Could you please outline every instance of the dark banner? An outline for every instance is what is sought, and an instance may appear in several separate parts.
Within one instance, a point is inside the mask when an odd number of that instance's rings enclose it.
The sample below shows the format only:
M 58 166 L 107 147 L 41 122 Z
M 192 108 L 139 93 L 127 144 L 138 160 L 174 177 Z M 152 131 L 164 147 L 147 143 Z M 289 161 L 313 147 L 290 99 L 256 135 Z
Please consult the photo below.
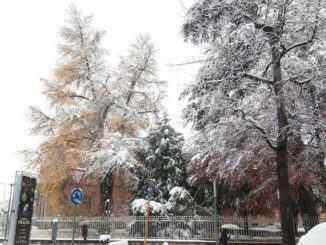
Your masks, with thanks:
M 20 197 L 17 219 L 15 239 L 15 245 L 27 245 L 29 244 L 29 240 L 31 228 L 32 217 L 33 211 L 34 193 L 36 186 L 36 179 L 34 178 L 29 177 L 25 176 L 22 176 L 22 181 Z

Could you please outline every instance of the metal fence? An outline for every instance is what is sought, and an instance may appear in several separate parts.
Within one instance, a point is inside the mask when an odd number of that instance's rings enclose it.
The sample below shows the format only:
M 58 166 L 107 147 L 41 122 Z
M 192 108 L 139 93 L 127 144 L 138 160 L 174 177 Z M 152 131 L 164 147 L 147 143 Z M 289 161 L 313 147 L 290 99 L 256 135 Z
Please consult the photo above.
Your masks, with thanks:
M 231 236 L 231 239 L 242 240 L 269 240 L 273 241 L 281 239 L 281 227 L 278 219 L 265 217 L 241 217 L 237 216 L 227 217 L 218 217 L 216 229 L 213 217 L 209 216 L 151 216 L 148 223 L 148 237 L 152 239 L 167 239 L 200 240 L 216 240 L 216 231 L 219 235 L 222 228 L 226 228 Z M 111 216 L 109 217 L 76 217 L 75 238 L 81 238 L 81 223 L 85 221 L 88 225 L 88 238 L 98 238 L 102 235 L 110 234 L 111 238 L 123 239 L 124 238 L 144 238 L 145 216 Z M 51 223 L 54 217 L 33 217 L 31 238 L 51 238 Z M 295 221 L 296 236 L 300 237 L 304 232 L 320 222 L 326 222 L 325 216 L 316 218 L 314 217 L 307 217 L 301 218 Z M 72 238 L 73 217 L 59 217 L 58 230 L 58 238 Z M 0 236 L 3 236 L 6 219 L 0 216 Z

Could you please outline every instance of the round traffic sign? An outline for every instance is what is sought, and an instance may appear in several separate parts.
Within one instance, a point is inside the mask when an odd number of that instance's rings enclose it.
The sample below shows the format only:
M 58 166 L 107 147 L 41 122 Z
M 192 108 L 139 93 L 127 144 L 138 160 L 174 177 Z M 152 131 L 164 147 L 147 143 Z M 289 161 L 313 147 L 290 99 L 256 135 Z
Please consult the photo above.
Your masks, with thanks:
M 71 201 L 75 204 L 80 204 L 82 202 L 83 196 L 82 192 L 80 188 L 74 188 L 71 192 Z

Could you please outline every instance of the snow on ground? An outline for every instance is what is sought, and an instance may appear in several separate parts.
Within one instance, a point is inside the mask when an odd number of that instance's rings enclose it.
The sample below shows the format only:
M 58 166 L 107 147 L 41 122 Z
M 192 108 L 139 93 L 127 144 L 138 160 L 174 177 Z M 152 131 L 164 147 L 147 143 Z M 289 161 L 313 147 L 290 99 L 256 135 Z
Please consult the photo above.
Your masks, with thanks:
M 103 241 L 110 240 L 111 239 L 110 235 L 101 235 L 99 239 L 101 240 L 99 241 Z
M 310 230 L 309 230 L 307 234 L 302 236 L 297 245 L 325 245 L 326 243 L 326 222 L 320 224 L 315 226 Z
M 122 240 L 120 241 L 110 242 L 110 245 L 128 245 L 128 240 Z

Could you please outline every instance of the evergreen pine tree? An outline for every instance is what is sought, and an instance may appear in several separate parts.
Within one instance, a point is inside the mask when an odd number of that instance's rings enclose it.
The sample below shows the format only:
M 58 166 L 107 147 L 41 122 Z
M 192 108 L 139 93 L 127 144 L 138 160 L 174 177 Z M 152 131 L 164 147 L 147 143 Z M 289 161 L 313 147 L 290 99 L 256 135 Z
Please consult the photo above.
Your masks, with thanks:
M 151 130 L 147 138 L 148 146 L 142 149 L 139 149 L 138 154 L 140 164 L 134 169 L 134 174 L 136 181 L 135 185 L 132 190 L 132 201 L 139 198 L 145 198 L 147 195 L 147 191 L 149 187 L 149 180 L 154 179 L 155 183 L 152 200 L 165 204 L 169 198 L 169 191 L 176 186 L 187 188 L 186 176 L 186 162 L 182 153 L 182 148 L 184 140 L 183 136 L 172 128 L 167 117 L 165 117 L 158 123 L 157 127 Z

